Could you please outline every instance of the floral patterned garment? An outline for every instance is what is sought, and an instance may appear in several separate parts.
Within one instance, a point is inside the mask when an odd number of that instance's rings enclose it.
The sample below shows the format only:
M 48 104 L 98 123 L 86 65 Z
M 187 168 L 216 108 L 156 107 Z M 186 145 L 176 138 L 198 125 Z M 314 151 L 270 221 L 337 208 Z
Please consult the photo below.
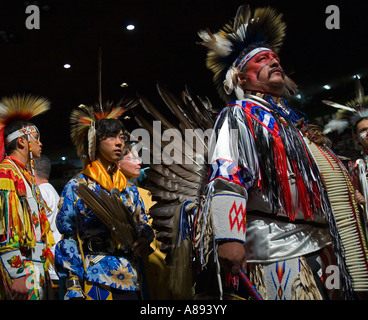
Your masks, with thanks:
M 2 204 L 0 208 L 0 276 L 0 299 L 11 299 L 11 286 L 14 279 L 26 277 L 26 284 L 29 289 L 28 300 L 37 300 L 46 299 L 45 280 L 45 273 L 53 259 L 50 249 L 54 242 L 47 218 L 43 200 L 37 189 L 33 176 L 26 170 L 25 165 L 15 158 L 7 156 L 0 165 L 0 201 Z M 6 293 L 3 297 L 1 293 Z
M 57 226 L 64 239 L 57 243 L 55 253 L 55 263 L 59 277 L 67 278 L 71 273 L 78 276 L 80 283 L 84 280 L 117 289 L 130 291 L 138 289 L 137 285 L 138 281 L 137 260 L 125 256 L 103 255 L 97 255 L 85 253 L 85 264 L 83 261 L 78 242 L 77 235 L 76 220 L 80 238 L 86 244 L 90 238 L 93 237 L 109 241 L 110 237 L 110 233 L 107 227 L 99 220 L 95 214 L 84 205 L 81 199 L 79 199 L 73 189 L 80 183 L 87 184 L 90 189 L 98 193 L 102 188 L 98 183 L 82 173 L 69 181 L 62 191 L 57 218 Z M 139 224 L 140 231 L 140 235 L 146 238 L 151 242 L 153 238 L 153 232 L 148 223 L 143 204 L 140 200 L 138 192 L 133 184 L 129 183 L 127 187 L 122 194 L 122 199 L 132 214 L 140 207 L 140 211 L 136 220 Z M 79 287 L 74 287 L 66 291 L 65 299 L 77 297 L 83 297 L 83 293 Z

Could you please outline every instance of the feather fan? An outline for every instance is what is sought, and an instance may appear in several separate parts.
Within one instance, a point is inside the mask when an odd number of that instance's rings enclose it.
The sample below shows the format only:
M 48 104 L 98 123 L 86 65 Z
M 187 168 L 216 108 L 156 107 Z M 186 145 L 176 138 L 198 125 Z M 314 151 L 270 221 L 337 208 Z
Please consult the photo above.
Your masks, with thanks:
M 115 237 L 118 245 L 124 244 L 129 246 L 130 249 L 138 237 L 137 227 L 130 213 L 120 198 L 114 194 L 108 195 L 105 191 L 101 190 L 98 195 L 83 184 L 79 184 L 75 189 L 77 194 L 87 206 L 110 230 Z

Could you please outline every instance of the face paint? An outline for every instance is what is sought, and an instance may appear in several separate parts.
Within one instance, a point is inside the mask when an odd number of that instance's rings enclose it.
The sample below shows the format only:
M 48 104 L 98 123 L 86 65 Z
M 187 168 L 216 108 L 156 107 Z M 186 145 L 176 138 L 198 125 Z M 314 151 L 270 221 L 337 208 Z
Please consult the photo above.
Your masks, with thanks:
M 279 97 L 284 87 L 284 81 L 285 75 L 281 66 L 278 56 L 274 52 L 270 51 L 265 51 L 259 53 L 249 60 L 242 72 L 243 80 L 241 85 L 243 90 L 254 91 L 268 93 Z
M 274 52 L 270 51 L 263 51 L 254 56 L 251 60 L 249 60 L 245 68 L 245 76 L 251 80 L 251 82 L 259 81 L 261 76 L 261 73 L 265 67 L 270 67 L 271 63 L 275 60 L 277 61 L 277 68 L 273 68 L 267 72 L 268 79 L 271 75 L 273 71 L 277 70 L 283 74 L 283 71 L 280 65 L 280 62 L 278 57 Z
M 368 133 L 368 131 L 366 131 L 362 133 L 359 135 L 359 140 L 362 141 L 365 139 Z
M 256 55 L 261 52 L 267 51 L 272 52 L 272 50 L 268 48 L 263 47 L 259 47 L 251 51 L 247 54 L 241 59 L 238 58 L 234 63 L 234 66 L 237 67 L 237 68 L 240 72 L 248 62 Z

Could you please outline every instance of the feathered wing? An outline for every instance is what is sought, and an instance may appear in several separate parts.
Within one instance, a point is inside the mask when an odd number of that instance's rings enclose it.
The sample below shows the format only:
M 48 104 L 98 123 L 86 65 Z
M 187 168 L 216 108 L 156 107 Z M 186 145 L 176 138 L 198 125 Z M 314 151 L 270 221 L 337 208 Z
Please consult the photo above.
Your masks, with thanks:
M 134 109 L 134 116 L 139 125 L 148 131 L 151 136 L 151 143 L 157 147 L 147 146 L 151 151 L 150 171 L 147 175 L 146 183 L 153 195 L 153 199 L 159 204 L 178 205 L 188 200 L 198 203 L 202 191 L 199 184 L 205 180 L 207 173 L 207 141 L 214 123 L 215 112 L 209 100 L 195 96 L 186 87 L 181 96 L 175 95 L 165 87 L 158 83 L 157 88 L 162 100 L 162 104 L 156 108 L 144 96 L 138 96 L 142 107 Z M 155 130 L 152 121 L 160 121 L 160 131 Z M 154 151 L 160 146 L 159 153 Z M 171 133 L 175 135 L 170 139 Z M 166 197 L 170 194 L 169 199 Z
M 163 85 L 157 84 L 158 93 L 162 101 L 160 105 L 154 106 L 144 97 L 140 96 L 140 103 L 142 107 L 134 109 L 133 113 L 138 124 L 149 132 L 151 137 L 150 146 L 146 146 L 151 150 L 151 161 L 147 175 L 145 187 L 152 193 L 152 200 L 157 202 L 150 210 L 150 215 L 153 220 L 153 227 L 156 231 L 156 237 L 161 243 L 161 251 L 167 254 L 166 261 L 170 268 L 170 286 L 176 298 L 190 298 L 191 276 L 191 264 L 192 245 L 190 225 L 193 219 L 192 209 L 200 203 L 208 172 L 207 153 L 209 136 L 214 124 L 214 119 L 217 112 L 213 109 L 209 99 L 197 96 L 190 92 L 189 88 L 185 88 L 180 95 L 175 95 Z M 160 133 L 156 131 L 152 121 L 159 121 L 161 128 Z M 175 161 L 171 161 L 172 154 L 176 152 Z M 154 151 L 153 145 L 159 149 L 158 153 Z M 170 137 L 171 132 L 174 138 Z M 188 290 L 183 289 L 185 286 Z

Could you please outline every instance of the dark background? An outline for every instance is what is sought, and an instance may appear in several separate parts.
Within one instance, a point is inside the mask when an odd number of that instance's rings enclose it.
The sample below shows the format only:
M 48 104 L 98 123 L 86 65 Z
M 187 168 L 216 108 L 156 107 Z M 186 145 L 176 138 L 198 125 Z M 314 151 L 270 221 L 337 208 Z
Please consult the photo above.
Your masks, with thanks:
M 186 84 L 196 93 L 209 98 L 218 110 L 225 105 L 219 98 L 212 82 L 212 73 L 205 68 L 206 50 L 195 43 L 200 40 L 197 34 L 199 30 L 209 27 L 214 33 L 226 23 L 232 21 L 238 7 L 246 2 L 229 0 L 196 1 L 162 0 L 117 0 L 91 1 L 49 0 L 37 1 L 1 0 L 0 8 L 0 96 L 11 95 L 18 93 L 30 93 L 47 97 L 51 102 L 51 111 L 32 120 L 40 129 L 44 152 L 54 163 L 64 163 L 76 158 L 69 136 L 69 118 L 71 110 L 81 104 L 95 104 L 98 100 L 98 49 L 102 48 L 102 95 L 104 100 L 117 101 L 124 97 L 140 92 L 159 107 L 160 101 L 155 85 L 157 81 L 165 84 L 174 92 L 179 94 Z M 361 1 L 248 1 L 252 8 L 269 5 L 283 13 L 287 26 L 287 36 L 280 53 L 281 63 L 288 74 L 298 85 L 302 99 L 292 103 L 312 119 L 326 117 L 325 121 L 336 110 L 321 103 L 322 98 L 342 103 L 355 98 L 353 75 L 360 74 L 364 88 L 368 86 L 366 77 L 368 69 L 366 46 L 368 39 L 368 4 Z M 40 9 L 40 30 L 27 30 L 25 23 L 28 16 L 25 12 L 26 6 L 36 4 Z M 328 30 L 325 24 L 329 14 L 325 13 L 328 5 L 336 5 L 340 10 L 340 30 Z M 125 26 L 132 22 L 136 27 L 134 31 L 126 31 Z M 132 120 L 125 122 L 129 129 L 138 125 Z M 330 83 L 332 90 L 324 90 L 322 86 Z M 71 69 L 63 69 L 64 63 L 71 63 Z M 120 84 L 126 81 L 130 87 L 122 88 Z M 61 161 L 62 156 L 66 157 L 66 161 Z

